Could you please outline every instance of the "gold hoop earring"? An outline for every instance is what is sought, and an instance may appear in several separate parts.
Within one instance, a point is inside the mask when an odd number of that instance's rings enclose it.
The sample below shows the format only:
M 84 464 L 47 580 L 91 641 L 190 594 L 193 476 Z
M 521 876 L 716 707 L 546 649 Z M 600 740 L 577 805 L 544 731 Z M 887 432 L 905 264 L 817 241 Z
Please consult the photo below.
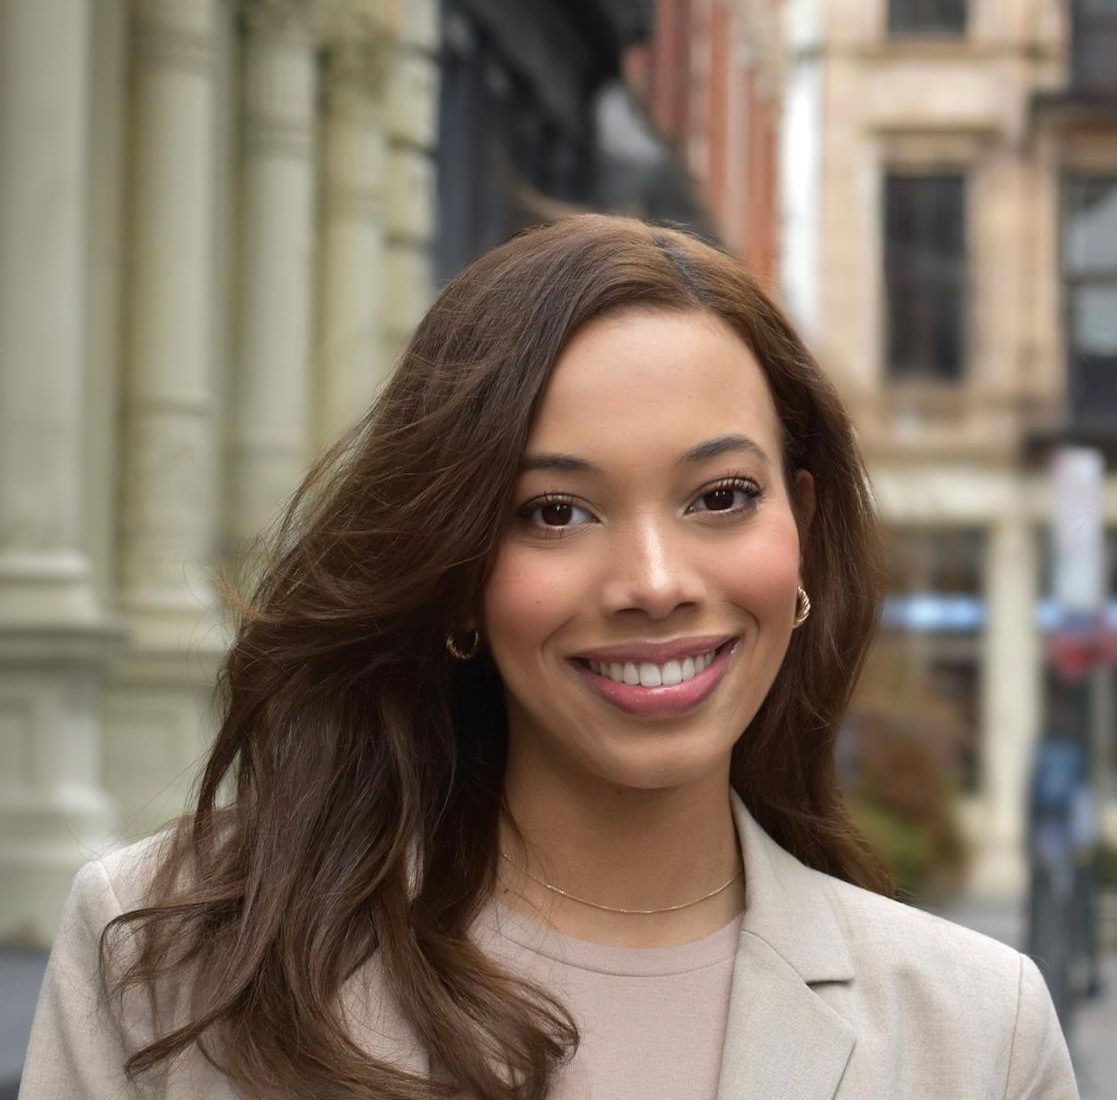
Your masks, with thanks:
M 478 629 L 473 629 L 470 633 L 472 637 L 465 649 L 458 647 L 451 632 L 446 634 L 445 643 L 447 650 L 456 658 L 463 661 L 471 659 L 478 653 L 480 646 L 480 637 Z
M 796 606 L 796 612 L 793 622 L 793 629 L 800 628 L 810 615 L 811 609 L 811 602 L 807 593 L 801 585 L 797 587 Z

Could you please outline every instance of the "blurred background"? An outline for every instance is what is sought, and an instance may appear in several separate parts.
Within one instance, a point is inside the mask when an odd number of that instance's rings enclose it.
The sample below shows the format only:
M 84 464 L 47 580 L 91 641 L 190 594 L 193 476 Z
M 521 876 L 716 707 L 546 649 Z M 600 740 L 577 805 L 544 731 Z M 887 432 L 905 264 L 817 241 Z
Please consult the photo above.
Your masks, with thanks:
M 852 408 L 889 536 L 890 579 L 879 639 L 837 749 L 842 782 L 856 817 L 895 873 L 905 898 L 1025 948 L 1041 962 L 1072 1043 L 1084 1098 L 1117 1097 L 1117 540 L 1117 220 L 1117 0 L 0 0 L 0 1097 L 13 1095 L 44 958 L 72 876 L 83 860 L 156 829 L 182 808 L 215 722 L 211 692 L 228 629 L 210 574 L 271 519 L 314 455 L 368 405 L 439 286 L 478 254 L 521 228 L 574 210 L 608 210 L 689 225 L 740 255 L 788 310 Z

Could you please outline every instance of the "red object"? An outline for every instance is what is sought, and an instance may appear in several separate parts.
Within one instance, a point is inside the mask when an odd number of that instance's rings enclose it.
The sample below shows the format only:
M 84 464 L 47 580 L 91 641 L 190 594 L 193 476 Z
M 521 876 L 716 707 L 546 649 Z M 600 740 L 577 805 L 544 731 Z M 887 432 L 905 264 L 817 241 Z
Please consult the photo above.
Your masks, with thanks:
M 1064 679 L 1073 682 L 1084 680 L 1095 668 L 1103 666 L 1117 666 L 1117 631 L 1107 625 L 1093 630 L 1060 630 L 1048 636 L 1047 649 L 1049 661 Z

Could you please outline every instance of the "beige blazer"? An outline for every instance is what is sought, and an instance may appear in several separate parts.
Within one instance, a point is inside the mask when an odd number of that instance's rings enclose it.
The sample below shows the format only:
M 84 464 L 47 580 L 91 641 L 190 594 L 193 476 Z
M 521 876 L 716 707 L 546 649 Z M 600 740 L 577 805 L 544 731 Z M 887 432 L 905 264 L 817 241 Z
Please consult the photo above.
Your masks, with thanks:
M 1078 1096 L 1065 1041 L 1041 975 L 1030 959 L 992 939 L 809 869 L 771 840 L 734 794 L 733 806 L 744 857 L 748 900 L 736 959 L 717 1100 L 1070 1100 Z M 165 1074 L 131 1085 L 120 1072 L 126 1049 L 151 1036 L 150 1012 L 138 999 L 113 1015 L 96 1003 L 96 939 L 109 918 L 138 903 L 154 857 L 151 839 L 84 866 L 76 877 L 52 952 L 36 1014 L 20 1100 L 101 1100 L 148 1097 L 164 1100 L 237 1100 L 230 1083 L 194 1052 Z M 370 963 L 347 985 L 342 997 L 356 1040 L 370 1052 L 426 1073 L 429 1059 L 385 994 L 375 963 Z

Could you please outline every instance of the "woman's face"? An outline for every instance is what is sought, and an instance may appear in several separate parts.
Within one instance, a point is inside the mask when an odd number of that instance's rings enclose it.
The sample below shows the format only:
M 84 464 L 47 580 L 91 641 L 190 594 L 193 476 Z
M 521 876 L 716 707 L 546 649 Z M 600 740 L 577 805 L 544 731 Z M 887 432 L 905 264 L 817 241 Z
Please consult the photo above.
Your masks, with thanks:
M 799 578 L 800 537 L 781 463 L 780 425 L 765 379 L 748 348 L 723 321 L 706 314 L 640 309 L 598 319 L 576 334 L 555 366 L 530 433 L 515 494 L 514 516 L 484 594 L 482 631 L 504 682 L 509 721 L 510 761 L 579 779 L 644 789 L 678 786 L 726 774 L 732 746 L 755 714 L 772 684 L 789 643 Z M 809 516 L 813 501 L 809 474 L 795 479 L 800 516 Z

